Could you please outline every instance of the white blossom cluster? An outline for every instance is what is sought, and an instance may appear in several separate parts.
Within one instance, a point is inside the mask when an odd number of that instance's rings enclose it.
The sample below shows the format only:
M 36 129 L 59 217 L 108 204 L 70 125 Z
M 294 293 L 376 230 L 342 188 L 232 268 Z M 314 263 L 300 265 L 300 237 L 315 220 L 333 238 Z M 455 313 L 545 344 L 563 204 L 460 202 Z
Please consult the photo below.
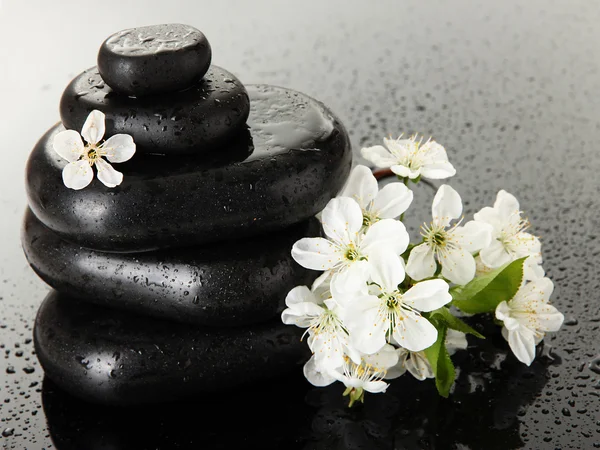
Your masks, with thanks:
M 412 244 L 402 219 L 413 201 L 413 192 L 407 187 L 409 180 L 448 178 L 456 174 L 443 146 L 431 140 L 425 142 L 414 137 L 408 139 L 384 139 L 384 145 L 361 149 L 363 156 L 381 168 L 388 168 L 404 182 L 393 182 L 379 189 L 378 182 L 368 167 L 359 165 L 354 168 L 343 191 L 328 203 L 320 217 L 325 237 L 305 237 L 294 244 L 291 255 L 302 267 L 324 272 L 311 287 L 299 286 L 289 291 L 282 317 L 284 323 L 306 328 L 307 342 L 313 354 L 303 369 L 307 380 L 315 386 L 326 386 L 338 380 L 344 384 L 351 403 L 363 400 L 364 391 L 373 393 L 384 392 L 389 384 L 385 381 L 408 372 L 420 380 L 435 377 L 435 370 L 426 354 L 438 340 L 439 328 L 431 317 L 441 311 L 451 315 L 452 291 L 526 256 L 521 286 L 513 297 L 504 299 L 495 309 L 495 317 L 504 324 L 502 331 L 517 359 L 529 365 L 535 357 L 535 347 L 548 331 L 558 331 L 564 316 L 548 303 L 553 286 L 541 267 L 541 245 L 538 238 L 526 232 L 529 223 L 522 218 L 517 200 L 509 193 L 500 190 L 493 206 L 481 209 L 471 221 L 463 221 L 461 196 L 446 183 L 440 186 L 433 200 L 431 221 L 422 225 L 420 241 Z M 447 355 L 467 347 L 466 335 L 450 326 L 442 332 Z

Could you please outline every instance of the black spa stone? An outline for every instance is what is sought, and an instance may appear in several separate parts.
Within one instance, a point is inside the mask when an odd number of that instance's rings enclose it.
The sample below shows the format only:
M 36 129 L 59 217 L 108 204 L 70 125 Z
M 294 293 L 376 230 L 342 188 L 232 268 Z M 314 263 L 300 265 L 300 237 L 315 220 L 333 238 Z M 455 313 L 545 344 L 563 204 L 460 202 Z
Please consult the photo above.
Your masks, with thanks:
M 264 322 L 278 315 L 283 310 L 286 293 L 297 285 L 310 285 L 319 273 L 304 269 L 292 260 L 290 250 L 294 242 L 302 237 L 319 235 L 320 227 L 315 218 L 279 232 L 255 238 L 248 242 L 232 241 L 204 246 L 134 254 L 104 253 L 86 249 L 62 239 L 42 224 L 29 210 L 25 217 L 22 238 L 23 249 L 32 268 L 45 282 L 62 293 L 76 297 L 74 301 L 84 301 L 176 321 L 211 326 L 235 326 Z
M 88 401 L 106 404 L 128 405 L 188 399 L 195 395 L 229 389 L 244 385 L 251 389 L 255 383 L 260 383 L 294 370 L 300 370 L 300 366 L 307 358 L 307 345 L 300 340 L 303 330 L 294 326 L 284 325 L 278 317 L 271 322 L 250 327 L 215 329 L 159 320 L 108 309 L 75 301 L 54 291 L 46 298 L 39 309 L 34 328 L 34 342 L 37 356 L 48 378 L 67 391 Z
M 42 137 L 30 155 L 26 171 L 26 185 L 31 209 L 44 224 L 68 240 L 89 248 L 113 252 L 132 252 L 195 245 L 221 240 L 246 237 L 282 229 L 311 217 L 323 209 L 326 204 L 343 186 L 350 170 L 352 157 L 348 135 L 339 120 L 320 103 L 300 93 L 282 88 L 260 85 L 248 87 L 252 105 L 248 123 L 250 131 L 242 134 L 222 154 L 215 154 L 212 158 L 135 155 L 130 161 L 114 166 L 125 174 L 122 185 L 109 189 L 96 179 L 87 188 L 77 191 L 65 188 L 60 174 L 67 162 L 55 153 L 51 145 L 54 135 L 64 128 L 56 125 Z
M 179 24 L 163 24 L 123 30 L 111 36 L 101 45 L 98 56 L 98 70 L 104 81 L 115 91 L 131 96 L 143 96 L 170 92 L 187 89 L 200 80 L 206 72 L 211 63 L 211 47 L 203 33 L 191 26 Z
M 60 113 L 62 122 L 66 128 L 80 131 L 89 113 L 93 110 L 101 110 L 106 116 L 106 129 L 105 138 L 115 134 L 124 133 L 132 136 L 137 146 L 137 155 L 151 153 L 173 156 L 185 154 L 203 155 L 212 152 L 226 152 L 225 144 L 229 142 L 244 129 L 249 109 L 249 99 L 245 88 L 235 76 L 224 69 L 216 66 L 211 66 L 203 79 L 186 90 L 147 97 L 135 98 L 116 93 L 103 81 L 96 67 L 86 70 L 71 81 L 63 93 L 60 104 Z

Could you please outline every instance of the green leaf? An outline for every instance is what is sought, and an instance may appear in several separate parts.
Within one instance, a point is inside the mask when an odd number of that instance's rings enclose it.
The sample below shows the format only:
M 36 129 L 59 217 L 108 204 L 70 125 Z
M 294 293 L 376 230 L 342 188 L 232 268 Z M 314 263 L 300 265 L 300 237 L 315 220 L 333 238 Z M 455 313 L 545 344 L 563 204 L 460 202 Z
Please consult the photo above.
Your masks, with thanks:
M 451 313 L 447 307 L 443 307 L 436 310 L 432 311 L 429 316 L 430 320 L 439 320 L 443 321 L 448 328 L 454 330 L 459 331 L 466 334 L 470 334 L 482 339 L 486 338 L 466 323 Z
M 493 312 L 502 301 L 508 301 L 512 299 L 521 285 L 523 276 L 523 265 L 526 258 L 521 258 L 510 263 L 485 275 L 476 278 L 466 285 L 462 287 L 456 287 L 450 290 L 453 298 L 452 304 L 464 312 L 472 314 Z
M 447 329 L 445 325 L 441 325 L 438 329 L 438 337 L 435 343 L 430 347 L 424 350 L 426 356 L 432 367 L 435 377 L 437 390 L 440 395 L 447 398 L 456 376 L 454 366 L 446 349 L 445 342 Z

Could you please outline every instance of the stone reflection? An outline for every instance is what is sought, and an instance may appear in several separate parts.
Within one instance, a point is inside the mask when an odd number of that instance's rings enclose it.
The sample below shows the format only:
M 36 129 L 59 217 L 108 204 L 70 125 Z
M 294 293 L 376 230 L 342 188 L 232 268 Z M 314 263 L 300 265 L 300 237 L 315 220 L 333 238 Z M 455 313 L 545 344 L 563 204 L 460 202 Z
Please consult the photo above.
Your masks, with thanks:
M 43 403 L 53 441 L 59 450 L 80 449 L 101 450 L 175 448 L 179 449 L 216 448 L 277 448 L 311 450 L 396 449 L 433 449 L 446 448 L 469 449 L 510 449 L 523 447 L 519 419 L 546 384 L 546 366 L 560 364 L 560 360 L 539 356 L 530 368 L 521 364 L 508 353 L 507 345 L 489 323 L 484 332 L 491 337 L 484 341 L 470 340 L 471 346 L 468 351 L 456 353 L 455 360 L 459 374 L 453 393 L 449 399 L 439 398 L 432 379 L 422 383 L 406 375 L 392 383 L 386 394 L 368 396 L 364 404 L 349 410 L 342 395 L 343 387 L 335 385 L 322 389 L 313 388 L 297 373 L 266 386 L 235 390 L 182 403 L 122 409 L 93 405 L 71 397 L 46 380 L 43 387 Z

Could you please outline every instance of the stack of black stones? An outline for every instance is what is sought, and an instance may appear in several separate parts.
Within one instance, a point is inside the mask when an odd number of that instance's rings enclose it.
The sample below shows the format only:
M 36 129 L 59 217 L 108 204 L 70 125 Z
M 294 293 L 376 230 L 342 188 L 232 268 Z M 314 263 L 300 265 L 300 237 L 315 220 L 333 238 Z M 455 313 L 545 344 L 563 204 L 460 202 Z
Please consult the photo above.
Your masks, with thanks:
M 211 49 L 203 33 L 190 26 L 171 24 L 125 30 L 110 37 L 101 46 L 97 65 L 76 77 L 65 90 L 60 105 L 61 122 L 50 129 L 39 141 L 29 157 L 26 180 L 29 203 L 22 235 L 23 248 L 33 269 L 53 290 L 40 306 L 34 332 L 36 351 L 47 376 L 62 388 L 83 399 L 108 404 L 132 404 L 183 399 L 196 394 L 261 382 L 298 368 L 306 359 L 306 344 L 300 341 L 302 329 L 283 325 L 279 317 L 287 291 L 296 285 L 311 283 L 318 274 L 299 267 L 290 256 L 291 245 L 301 237 L 318 235 L 321 227 L 313 218 L 341 188 L 349 173 L 352 160 L 348 135 L 339 121 L 324 105 L 296 91 L 265 85 L 244 86 L 232 73 L 211 64 Z M 81 191 L 66 188 L 60 174 L 67 162 L 52 149 L 53 136 L 65 129 L 80 130 L 90 111 L 100 110 L 106 115 L 106 138 L 119 133 L 131 134 L 138 148 L 133 159 L 116 167 L 125 175 L 122 184 L 110 189 L 96 179 Z

